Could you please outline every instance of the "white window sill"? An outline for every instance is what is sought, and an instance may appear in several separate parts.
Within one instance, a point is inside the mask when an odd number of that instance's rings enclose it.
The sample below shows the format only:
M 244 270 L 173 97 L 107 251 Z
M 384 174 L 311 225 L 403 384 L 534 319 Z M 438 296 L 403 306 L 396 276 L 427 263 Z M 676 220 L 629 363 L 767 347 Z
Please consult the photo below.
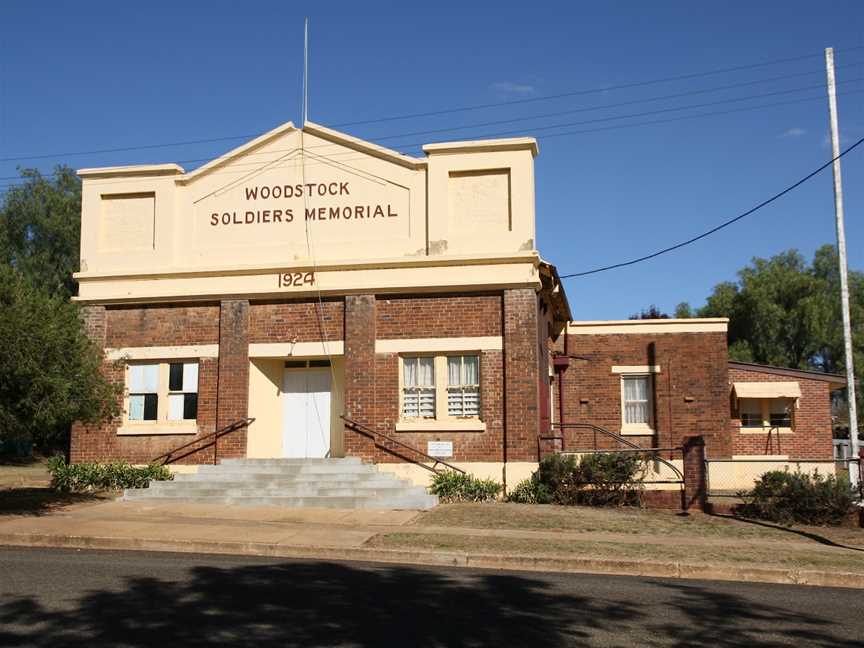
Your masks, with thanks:
M 155 422 L 153 423 L 131 424 L 125 424 L 117 429 L 117 435 L 193 435 L 198 433 L 199 430 L 196 422 L 185 422 L 181 424 L 171 424 L 163 422 Z
M 741 434 L 762 435 L 767 435 L 770 433 L 787 435 L 794 434 L 794 430 L 791 428 L 767 428 L 745 427 L 741 426 L 739 430 Z
M 419 419 L 417 420 L 406 420 L 397 422 L 395 428 L 397 432 L 480 432 L 487 430 L 484 422 L 478 419 L 445 419 L 441 420 L 431 419 Z
M 629 435 L 638 436 L 652 435 L 655 434 L 655 430 L 651 427 L 647 425 L 637 425 L 631 424 L 622 426 L 620 433 L 625 436 Z

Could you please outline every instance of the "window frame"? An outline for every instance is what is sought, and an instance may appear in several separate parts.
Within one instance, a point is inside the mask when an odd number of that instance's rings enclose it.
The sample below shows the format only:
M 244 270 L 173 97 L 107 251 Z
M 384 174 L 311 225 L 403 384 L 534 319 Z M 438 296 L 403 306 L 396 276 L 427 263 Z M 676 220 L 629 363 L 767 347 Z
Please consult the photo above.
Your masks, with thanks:
M 739 431 L 743 434 L 767 434 L 775 430 L 781 433 L 788 434 L 794 433 L 796 427 L 795 406 L 796 399 L 790 398 L 738 398 L 736 405 L 736 414 L 739 424 Z M 776 426 L 771 424 L 772 404 L 776 402 L 788 403 L 789 415 L 789 426 Z M 761 420 L 761 425 L 745 425 L 743 420 L 742 401 L 759 403 L 759 408 Z
M 654 406 L 654 391 L 655 387 L 654 372 L 648 371 L 635 371 L 631 372 L 620 372 L 620 384 L 621 434 L 643 435 L 655 433 L 656 429 Z M 647 423 L 628 423 L 626 420 L 626 407 L 627 403 L 625 387 L 626 380 L 643 379 L 647 380 Z
M 405 352 L 399 354 L 398 371 L 399 378 L 398 409 L 399 416 L 395 426 L 397 431 L 482 431 L 486 429 L 483 419 L 483 368 L 482 353 L 476 350 L 466 351 Z M 435 418 L 404 416 L 405 406 L 404 364 L 406 360 L 414 359 L 421 357 L 432 357 L 433 361 L 435 404 Z M 449 399 L 450 387 L 448 383 L 448 366 L 449 358 L 470 356 L 477 357 L 478 371 L 477 393 L 478 397 L 478 415 L 454 416 L 449 415 Z
M 169 395 L 193 393 L 170 389 L 170 365 L 175 364 L 196 364 L 198 371 L 195 395 L 200 394 L 201 368 L 200 358 L 171 358 L 165 359 L 127 360 L 124 365 L 123 408 L 121 424 L 117 431 L 118 434 L 171 434 L 198 433 L 198 404 L 196 395 L 196 417 L 192 419 L 169 419 L 170 410 Z M 156 365 L 158 369 L 157 408 L 156 419 L 141 420 L 129 418 L 130 410 L 130 374 L 131 366 Z M 145 392 L 133 392 L 136 394 Z

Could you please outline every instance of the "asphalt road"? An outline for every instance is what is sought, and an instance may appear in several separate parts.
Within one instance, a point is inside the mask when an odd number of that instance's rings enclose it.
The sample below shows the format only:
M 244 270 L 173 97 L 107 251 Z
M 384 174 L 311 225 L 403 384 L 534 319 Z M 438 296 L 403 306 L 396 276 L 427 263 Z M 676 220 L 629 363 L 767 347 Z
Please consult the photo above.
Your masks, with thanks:
M 515 572 L 177 554 L 0 548 L 0 646 L 155 646 L 164 647 L 226 645 L 253 646 L 529 646 L 533 648 L 552 646 L 744 646 L 760 648 L 770 646 L 864 646 L 864 592 L 859 590 L 565 574 Z

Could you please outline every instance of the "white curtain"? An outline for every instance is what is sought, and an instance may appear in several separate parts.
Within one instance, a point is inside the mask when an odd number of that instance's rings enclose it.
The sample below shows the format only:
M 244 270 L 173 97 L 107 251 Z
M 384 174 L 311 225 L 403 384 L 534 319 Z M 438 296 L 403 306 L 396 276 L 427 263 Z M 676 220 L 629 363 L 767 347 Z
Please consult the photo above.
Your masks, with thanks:
M 479 360 L 478 356 L 465 356 L 463 366 L 464 371 L 462 384 L 467 385 L 475 385 L 479 384 Z
M 457 386 L 461 385 L 461 356 L 448 356 L 448 386 Z
M 423 387 L 434 387 L 434 358 L 430 357 L 420 357 L 419 362 L 418 381 L 417 385 Z
M 639 377 L 629 377 L 624 380 L 625 422 L 629 424 L 646 424 L 649 422 L 648 409 L 649 405 L 648 398 L 648 377 L 641 376 Z
M 404 387 L 417 387 L 417 363 L 415 358 L 406 358 L 403 363 L 403 383 Z

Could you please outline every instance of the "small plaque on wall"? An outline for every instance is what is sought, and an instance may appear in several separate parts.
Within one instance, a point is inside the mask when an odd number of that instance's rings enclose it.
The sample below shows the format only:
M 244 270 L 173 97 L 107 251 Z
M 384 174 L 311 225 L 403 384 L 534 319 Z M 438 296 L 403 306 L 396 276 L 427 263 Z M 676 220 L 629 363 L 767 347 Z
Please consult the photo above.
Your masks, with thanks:
M 427 454 L 431 456 L 444 458 L 453 456 L 453 441 L 427 441 Z

